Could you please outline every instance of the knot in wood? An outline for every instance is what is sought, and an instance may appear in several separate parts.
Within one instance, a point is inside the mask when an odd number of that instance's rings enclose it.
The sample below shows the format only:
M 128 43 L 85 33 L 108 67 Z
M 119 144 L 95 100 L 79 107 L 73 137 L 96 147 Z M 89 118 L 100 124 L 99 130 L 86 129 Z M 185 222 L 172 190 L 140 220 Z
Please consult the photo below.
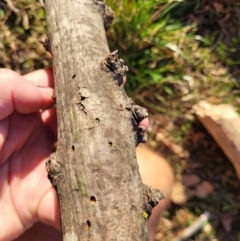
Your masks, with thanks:
M 133 116 L 137 123 L 138 124 L 144 119 L 148 117 L 148 114 L 147 109 L 146 109 L 143 107 L 133 104 L 131 108 Z
M 152 212 L 152 210 L 159 202 L 161 200 L 165 198 L 164 194 L 159 190 L 152 187 L 144 184 L 145 188 L 145 194 L 144 192 L 145 200 L 146 204 L 147 202 L 147 210 L 145 210 L 149 215 L 150 216 Z
M 56 188 L 56 184 L 58 179 L 59 179 L 61 175 L 61 171 L 62 167 L 60 163 L 58 162 L 57 161 L 55 155 L 57 154 L 53 153 L 49 156 L 49 160 L 46 163 L 46 169 L 48 173 L 48 178 L 51 182 L 54 187 Z
M 126 71 L 128 71 L 128 67 L 124 65 L 124 60 L 118 58 L 118 50 L 115 51 L 109 54 L 101 64 L 102 69 L 109 73 L 119 86 L 121 86 L 123 82 L 123 78 L 125 75 Z

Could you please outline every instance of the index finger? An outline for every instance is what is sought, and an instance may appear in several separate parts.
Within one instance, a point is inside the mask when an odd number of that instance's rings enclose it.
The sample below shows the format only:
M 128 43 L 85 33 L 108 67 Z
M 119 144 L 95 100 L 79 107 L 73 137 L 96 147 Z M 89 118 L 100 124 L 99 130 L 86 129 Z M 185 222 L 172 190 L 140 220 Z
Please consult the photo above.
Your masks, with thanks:
M 54 86 L 53 73 L 52 68 L 47 68 L 43 69 L 40 69 L 27 74 L 23 76 L 26 79 L 33 82 L 34 83 L 38 86 L 46 87 L 50 87 L 53 88 Z

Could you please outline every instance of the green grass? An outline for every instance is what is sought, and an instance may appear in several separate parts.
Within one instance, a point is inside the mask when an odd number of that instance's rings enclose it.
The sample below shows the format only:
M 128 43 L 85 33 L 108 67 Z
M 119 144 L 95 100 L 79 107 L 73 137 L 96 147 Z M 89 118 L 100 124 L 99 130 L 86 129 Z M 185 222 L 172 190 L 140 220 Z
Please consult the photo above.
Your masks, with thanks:
M 123 57 L 130 69 L 128 76 L 129 80 L 127 84 L 127 89 L 132 95 L 136 95 L 145 89 L 155 85 L 161 85 L 169 92 L 169 88 L 165 87 L 165 83 L 181 78 L 185 74 L 181 70 L 183 63 L 191 61 L 186 53 L 179 46 L 184 41 L 190 41 L 194 38 L 189 32 L 194 29 L 194 26 L 183 26 L 180 22 L 172 18 L 171 14 L 174 10 L 182 1 L 177 0 L 169 1 L 164 0 L 158 1 L 151 0 L 149 1 L 134 1 L 118 0 L 120 1 L 109 0 L 108 3 L 114 9 L 116 17 L 114 24 L 108 35 L 109 42 L 111 50 L 117 48 L 121 57 Z
M 199 35 L 199 26 L 195 24 L 187 24 L 186 16 L 192 11 L 193 12 L 199 8 L 200 2 L 196 1 L 172 0 L 161 0 L 157 1 L 153 0 L 146 1 L 108 0 L 108 4 L 114 9 L 116 17 L 113 25 L 108 34 L 108 37 L 111 50 L 118 49 L 120 55 L 126 62 L 129 67 L 127 90 L 131 96 L 138 96 L 137 100 L 143 103 L 155 111 L 174 116 L 185 113 L 187 109 L 180 105 L 177 111 L 169 109 L 171 101 L 178 101 L 183 97 L 191 94 L 193 97 L 191 101 L 194 105 L 198 100 L 214 96 L 220 99 L 220 102 L 229 103 L 234 102 L 234 98 L 239 94 L 236 90 L 233 94 L 231 91 L 235 86 L 236 80 L 229 75 L 228 70 L 222 61 L 224 60 L 228 67 L 233 61 L 236 64 L 232 58 L 228 58 L 229 48 L 223 43 L 219 43 L 214 53 L 211 49 L 212 38 Z M 143 98 L 141 94 L 148 89 L 151 90 L 152 98 Z

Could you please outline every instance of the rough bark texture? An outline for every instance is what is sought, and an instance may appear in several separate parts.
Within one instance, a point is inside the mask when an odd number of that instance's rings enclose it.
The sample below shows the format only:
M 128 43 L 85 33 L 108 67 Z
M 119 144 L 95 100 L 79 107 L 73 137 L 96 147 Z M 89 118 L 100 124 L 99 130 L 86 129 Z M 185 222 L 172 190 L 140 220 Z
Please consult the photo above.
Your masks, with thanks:
M 136 159 L 135 148 L 139 141 L 143 140 L 143 130 L 137 125 L 147 114 L 146 110 L 134 104 L 132 100 L 127 97 L 122 86 L 122 79 L 126 69 L 122 60 L 117 58 L 117 52 L 109 53 L 104 27 L 108 28 L 108 20 L 112 18 L 110 9 L 105 9 L 102 1 L 86 0 L 47 0 L 45 4 L 47 23 L 52 53 L 55 83 L 55 89 L 58 123 L 58 143 L 56 152 L 52 154 L 46 165 L 50 180 L 56 189 L 59 199 L 61 215 L 61 224 L 64 241 L 91 240 L 98 241 L 108 240 L 131 241 L 148 240 L 148 218 L 152 209 L 162 197 L 161 193 L 142 184 Z

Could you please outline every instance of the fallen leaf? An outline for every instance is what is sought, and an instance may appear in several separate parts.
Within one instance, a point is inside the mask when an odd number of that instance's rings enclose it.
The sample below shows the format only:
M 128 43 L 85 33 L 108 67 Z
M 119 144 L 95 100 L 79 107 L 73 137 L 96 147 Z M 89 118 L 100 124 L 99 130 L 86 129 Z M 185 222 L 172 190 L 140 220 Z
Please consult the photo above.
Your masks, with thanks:
M 186 174 L 188 175 L 183 175 L 182 178 L 182 184 L 186 187 L 190 187 L 194 186 L 200 182 L 202 180 L 199 177 L 199 176 L 192 174 Z
M 207 98 L 207 100 L 210 104 L 217 105 L 221 103 L 221 100 L 218 98 L 214 96 L 211 96 Z
M 210 223 L 206 223 L 203 227 L 204 228 L 202 228 L 205 233 L 210 234 L 212 233 L 214 229 Z
M 213 185 L 209 182 L 208 181 L 204 181 L 200 183 L 201 184 L 196 185 L 195 190 L 195 195 L 199 198 L 204 198 L 208 195 L 214 191 Z
M 225 13 L 226 11 L 226 9 L 225 9 L 223 4 L 218 2 L 213 2 L 213 5 L 216 11 L 216 12 L 221 13 Z
M 168 219 L 162 217 L 161 220 L 165 226 L 169 229 L 171 229 L 173 226 L 172 222 Z
M 173 187 L 171 195 L 171 199 L 173 203 L 181 205 L 185 203 L 187 200 L 188 199 L 185 193 L 185 188 L 182 183 L 178 182 L 176 182 Z
M 189 162 L 188 164 L 188 168 L 192 170 L 194 170 L 201 167 L 201 164 L 196 162 Z
M 204 11 L 206 11 L 206 12 L 210 10 L 210 6 L 209 5 L 205 5 L 204 7 Z
M 231 215 L 229 214 L 221 214 L 220 216 L 220 220 L 222 224 L 224 229 L 226 232 L 230 232 L 232 229 L 231 227 L 233 219 Z

